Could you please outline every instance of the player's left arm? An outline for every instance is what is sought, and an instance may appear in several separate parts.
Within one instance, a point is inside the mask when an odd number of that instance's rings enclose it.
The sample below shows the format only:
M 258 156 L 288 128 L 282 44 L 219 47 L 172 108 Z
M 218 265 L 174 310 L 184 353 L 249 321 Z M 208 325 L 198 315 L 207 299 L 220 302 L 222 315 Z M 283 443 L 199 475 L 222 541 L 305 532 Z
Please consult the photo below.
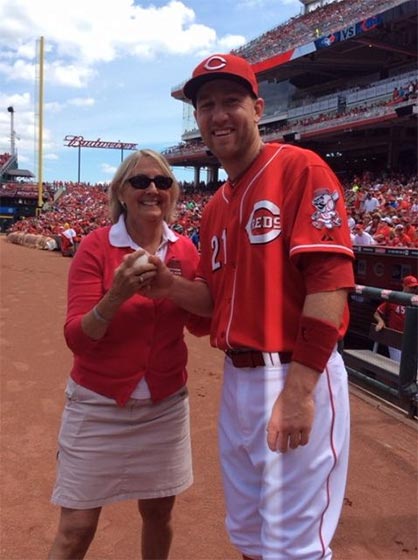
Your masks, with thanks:
M 320 376 L 325 369 L 329 358 L 335 349 L 337 342 L 344 334 L 348 321 L 347 293 L 354 285 L 354 277 L 352 259 L 343 254 L 306 253 L 298 258 L 298 265 L 304 278 L 306 293 L 303 310 L 299 322 L 299 333 L 296 340 L 286 382 L 282 392 L 275 401 L 268 427 L 268 445 L 273 450 L 286 451 L 308 443 L 314 416 L 313 392 Z
M 315 364 L 315 369 L 294 359 L 290 364 L 285 386 L 275 402 L 267 428 L 267 439 L 269 447 L 272 451 L 286 452 L 289 448 L 294 449 L 300 445 L 306 445 L 309 439 L 315 412 L 313 392 L 321 374 Z M 325 329 L 324 336 L 328 328 L 330 336 L 334 326 L 337 340 L 338 327 L 341 323 L 347 298 L 347 289 L 340 289 L 335 291 L 310 294 L 306 296 L 303 312 L 303 317 L 309 317 L 318 323 L 312 323 L 313 329 L 322 327 L 320 323 L 324 323 Z M 305 350 L 308 354 L 313 351 L 307 339 Z M 300 336 L 308 339 L 310 335 L 309 328 Z
M 301 161 L 301 171 L 286 199 L 287 234 L 290 245 L 290 259 L 299 270 L 304 280 L 306 294 L 302 313 L 299 319 L 299 329 L 284 387 L 275 401 L 267 428 L 267 441 L 271 450 L 284 452 L 308 443 L 315 413 L 313 392 L 338 341 L 342 337 L 347 317 L 347 293 L 355 284 L 352 264 L 353 254 L 346 214 L 342 188 L 334 173 L 314 153 L 301 152 L 301 158 L 309 157 L 309 162 Z

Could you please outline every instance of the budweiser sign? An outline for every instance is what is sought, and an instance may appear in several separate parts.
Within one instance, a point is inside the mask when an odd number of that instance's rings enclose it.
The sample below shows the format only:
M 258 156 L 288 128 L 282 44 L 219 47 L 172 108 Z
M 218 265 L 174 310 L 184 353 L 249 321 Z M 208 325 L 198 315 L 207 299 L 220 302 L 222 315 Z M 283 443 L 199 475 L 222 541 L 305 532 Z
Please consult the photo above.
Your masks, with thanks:
M 85 140 L 83 136 L 67 135 L 64 139 L 65 146 L 70 147 L 77 147 L 113 149 L 133 150 L 137 150 L 137 144 L 133 143 L 103 141 L 99 138 L 95 140 Z

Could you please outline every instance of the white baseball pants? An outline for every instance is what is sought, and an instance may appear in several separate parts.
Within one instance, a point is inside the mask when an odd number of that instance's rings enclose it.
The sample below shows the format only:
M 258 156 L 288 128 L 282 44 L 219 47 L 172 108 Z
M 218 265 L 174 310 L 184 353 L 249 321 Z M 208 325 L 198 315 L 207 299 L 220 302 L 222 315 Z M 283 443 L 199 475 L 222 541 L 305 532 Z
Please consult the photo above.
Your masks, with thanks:
M 270 451 L 267 445 L 266 428 L 274 401 L 283 388 L 288 366 L 247 368 L 235 368 L 226 357 L 219 421 L 219 442 L 227 513 L 226 525 L 231 541 L 242 554 L 258 560 L 307 560 L 330 559 L 332 555 L 330 545 L 340 516 L 346 484 L 349 444 L 349 407 L 347 374 L 340 354 L 335 350 L 315 389 L 315 416 L 309 443 L 283 454 Z

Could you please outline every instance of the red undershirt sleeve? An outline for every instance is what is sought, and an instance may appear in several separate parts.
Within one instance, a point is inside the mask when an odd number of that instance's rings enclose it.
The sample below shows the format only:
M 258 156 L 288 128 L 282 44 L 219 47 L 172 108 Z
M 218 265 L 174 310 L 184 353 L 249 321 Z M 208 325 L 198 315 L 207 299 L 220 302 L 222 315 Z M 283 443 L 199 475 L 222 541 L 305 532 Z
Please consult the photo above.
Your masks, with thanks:
M 353 266 L 351 258 L 343 254 L 305 253 L 299 256 L 299 261 L 298 266 L 302 271 L 305 282 L 306 293 L 310 294 L 329 291 L 334 291 L 340 289 L 352 289 L 355 285 Z

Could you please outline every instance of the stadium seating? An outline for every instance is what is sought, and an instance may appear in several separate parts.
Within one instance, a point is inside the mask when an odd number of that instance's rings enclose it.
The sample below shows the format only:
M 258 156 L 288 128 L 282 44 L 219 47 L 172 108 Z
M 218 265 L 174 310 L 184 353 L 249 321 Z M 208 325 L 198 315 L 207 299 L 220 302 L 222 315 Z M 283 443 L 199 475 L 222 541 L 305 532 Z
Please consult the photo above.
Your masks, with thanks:
M 398 0 L 369 0 L 365 2 L 361 0 L 342 0 L 344 1 L 330 3 L 307 14 L 298 16 L 272 29 L 240 48 L 232 52 L 246 58 L 252 63 L 267 59 L 277 54 L 307 43 L 321 36 L 326 35 L 338 29 L 342 26 L 346 26 L 374 14 L 377 10 L 382 11 L 398 4 Z
M 346 202 L 350 217 L 350 224 L 352 228 L 359 222 L 374 238 L 377 245 L 397 247 L 401 246 L 418 247 L 418 178 L 416 174 L 408 175 L 396 173 L 378 176 L 365 172 L 360 176 L 356 176 L 344 183 Z M 60 246 L 59 238 L 64 228 L 64 223 L 69 223 L 81 238 L 96 228 L 110 223 L 108 211 L 107 186 L 102 184 L 94 185 L 57 182 L 47 187 L 51 198 L 47 211 L 43 211 L 39 216 L 20 220 L 12 225 L 8 232 L 20 232 L 24 234 L 35 234 L 55 239 Z M 183 193 L 178 204 L 176 221 L 172 226 L 175 230 L 190 236 L 199 228 L 202 210 L 219 183 L 208 185 L 202 183 L 198 186 L 188 183 L 182 183 Z M 369 213 L 365 207 L 365 198 L 370 191 L 377 200 L 379 205 L 375 211 Z M 64 191 L 57 201 L 53 202 L 53 192 L 59 188 Z M 383 226 L 378 229 L 376 222 Z

